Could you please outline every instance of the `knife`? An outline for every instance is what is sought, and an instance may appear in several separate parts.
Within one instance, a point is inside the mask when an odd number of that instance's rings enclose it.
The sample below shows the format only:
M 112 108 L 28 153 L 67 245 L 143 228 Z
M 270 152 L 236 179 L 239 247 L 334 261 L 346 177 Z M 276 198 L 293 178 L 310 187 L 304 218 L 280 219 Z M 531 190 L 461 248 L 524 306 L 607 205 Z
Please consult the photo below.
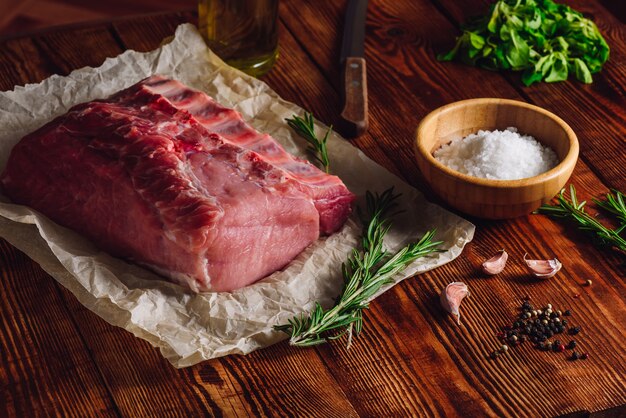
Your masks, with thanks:
M 368 0 L 349 0 L 346 13 L 345 24 L 340 57 L 343 107 L 341 114 L 342 123 L 346 136 L 353 137 L 360 136 L 368 129 L 368 107 L 366 73 L 366 64 L 364 56 L 365 22 Z

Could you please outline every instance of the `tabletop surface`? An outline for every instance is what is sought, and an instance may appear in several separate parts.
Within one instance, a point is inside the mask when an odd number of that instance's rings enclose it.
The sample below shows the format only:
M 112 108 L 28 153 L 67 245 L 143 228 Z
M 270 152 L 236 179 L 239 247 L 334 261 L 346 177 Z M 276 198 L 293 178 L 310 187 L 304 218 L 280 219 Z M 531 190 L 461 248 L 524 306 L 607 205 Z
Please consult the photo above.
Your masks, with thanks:
M 224 416 L 552 416 L 601 412 L 602 417 L 626 415 L 626 347 L 622 320 L 626 314 L 623 254 L 595 247 L 588 237 L 561 222 L 538 214 L 498 222 L 469 219 L 477 225 L 475 238 L 456 260 L 435 270 L 402 282 L 375 300 L 365 315 L 365 329 L 348 351 L 342 341 L 307 349 L 294 348 L 283 342 L 245 356 L 228 356 L 177 371 L 150 344 L 110 325 L 78 303 L 73 296 L 20 251 L 0 239 L 0 416 L 188 417 L 205 415 Z M 433 201 L 440 203 L 424 183 L 413 157 L 412 144 L 416 124 L 431 110 L 457 100 L 478 97 L 502 97 L 534 103 L 561 116 L 578 135 L 582 152 L 570 182 L 586 200 L 615 188 L 626 191 L 626 32 L 623 15 L 597 1 L 570 0 L 566 3 L 593 18 L 611 46 L 611 58 L 591 85 L 569 82 L 523 87 L 517 74 L 503 74 L 435 60 L 436 54 L 450 47 L 462 21 L 486 8 L 486 0 L 427 0 L 371 1 L 368 8 L 366 50 L 370 111 L 369 133 L 354 141 L 368 156 L 420 189 Z M 62 28 L 0 41 L 0 91 L 87 66 L 95 66 L 127 49 L 154 50 L 181 23 L 196 19 L 191 11 Z M 280 5 L 280 59 L 264 80 L 284 98 L 306 108 L 326 124 L 337 123 L 340 110 L 338 57 L 345 1 L 283 0 Z M 501 344 L 495 334 L 513 318 L 526 295 L 537 307 L 548 303 L 573 312 L 571 320 L 583 328 L 577 339 L 590 359 L 569 362 L 564 353 L 544 353 L 525 343 L 492 361 L 487 355 Z M 463 320 L 460 326 L 441 310 L 437 294 L 451 281 L 465 281 L 473 294 L 463 302 Z M 538 282 L 529 278 L 519 259 L 526 251 L 543 258 L 558 257 L 564 264 L 563 270 L 551 280 Z M 504 273 L 487 279 L 476 267 L 502 247 L 515 256 Z

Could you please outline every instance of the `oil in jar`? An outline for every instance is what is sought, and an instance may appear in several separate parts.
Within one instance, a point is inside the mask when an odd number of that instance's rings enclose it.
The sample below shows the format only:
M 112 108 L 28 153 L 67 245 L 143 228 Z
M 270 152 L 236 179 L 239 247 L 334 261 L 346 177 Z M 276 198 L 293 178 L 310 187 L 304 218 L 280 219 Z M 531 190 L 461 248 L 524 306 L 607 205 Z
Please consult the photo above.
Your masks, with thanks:
M 272 67 L 278 56 L 278 0 L 199 0 L 199 29 L 210 48 L 228 64 L 256 77 L 263 75 Z

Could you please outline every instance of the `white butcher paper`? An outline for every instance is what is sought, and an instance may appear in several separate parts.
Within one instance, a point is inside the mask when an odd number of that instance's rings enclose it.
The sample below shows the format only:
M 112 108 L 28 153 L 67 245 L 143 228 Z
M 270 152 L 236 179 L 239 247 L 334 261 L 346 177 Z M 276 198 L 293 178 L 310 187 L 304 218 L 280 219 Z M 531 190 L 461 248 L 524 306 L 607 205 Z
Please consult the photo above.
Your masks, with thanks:
M 73 293 L 82 304 L 111 324 L 122 327 L 155 346 L 176 367 L 187 367 L 209 359 L 232 354 L 246 354 L 285 339 L 287 334 L 274 331 L 271 326 L 284 323 L 295 314 L 309 311 L 317 300 L 324 306 L 330 306 L 342 287 L 341 265 L 353 247 L 358 245 L 360 228 L 352 218 L 340 232 L 320 239 L 308 248 L 284 269 L 252 285 L 230 293 L 194 293 L 164 280 L 152 272 L 99 251 L 92 243 L 25 206 L 11 204 L 6 197 L 0 196 L 0 235 L 35 261 L 48 273 Z M 76 104 L 106 97 L 153 74 L 161 74 L 205 92 L 222 104 L 235 108 L 258 130 L 269 133 L 291 153 L 306 158 L 306 142 L 292 132 L 285 122 L 285 118 L 304 114 L 303 109 L 282 99 L 263 82 L 228 66 L 209 50 L 194 25 L 184 24 L 177 28 L 174 39 L 154 51 L 143 53 L 130 50 L 114 58 L 108 58 L 99 68 L 81 68 L 64 77 L 54 75 L 40 83 L 17 86 L 14 90 L 0 93 L 0 171 L 3 171 L 12 148 L 24 135 L 36 129 Z M 442 265 L 456 258 L 473 236 L 474 225 L 425 200 L 420 192 L 371 160 L 334 132 L 327 142 L 332 169 L 358 197 L 357 203 L 362 204 L 366 190 L 381 192 L 392 186 L 401 194 L 400 207 L 406 211 L 397 217 L 386 239 L 387 248 L 392 251 L 420 238 L 426 230 L 435 229 L 445 251 L 415 261 L 378 294 L 404 279 Z M 320 133 L 325 132 L 326 126 L 316 123 Z

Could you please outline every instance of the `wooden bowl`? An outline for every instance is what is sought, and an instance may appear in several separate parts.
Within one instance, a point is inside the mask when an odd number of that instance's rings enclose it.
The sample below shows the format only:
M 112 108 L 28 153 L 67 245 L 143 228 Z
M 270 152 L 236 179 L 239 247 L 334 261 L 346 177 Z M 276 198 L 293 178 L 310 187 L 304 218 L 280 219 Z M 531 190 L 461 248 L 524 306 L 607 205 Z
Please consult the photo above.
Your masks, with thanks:
M 494 219 L 512 218 L 528 214 L 550 200 L 563 188 L 574 169 L 579 154 L 579 145 L 575 133 L 562 119 L 542 108 L 522 102 L 512 100 L 492 98 L 481 98 L 455 102 L 437 109 L 426 116 L 418 126 L 415 145 L 415 153 L 418 165 L 426 180 L 435 192 L 451 206 L 464 213 L 481 218 Z M 494 180 L 475 177 L 460 173 L 442 164 L 433 157 L 434 150 L 454 139 L 464 137 L 479 130 L 505 129 L 508 127 L 516 127 L 521 134 L 527 134 L 532 136 L 544 145 L 551 147 L 557 154 L 560 162 L 556 167 L 537 176 L 516 180 Z

